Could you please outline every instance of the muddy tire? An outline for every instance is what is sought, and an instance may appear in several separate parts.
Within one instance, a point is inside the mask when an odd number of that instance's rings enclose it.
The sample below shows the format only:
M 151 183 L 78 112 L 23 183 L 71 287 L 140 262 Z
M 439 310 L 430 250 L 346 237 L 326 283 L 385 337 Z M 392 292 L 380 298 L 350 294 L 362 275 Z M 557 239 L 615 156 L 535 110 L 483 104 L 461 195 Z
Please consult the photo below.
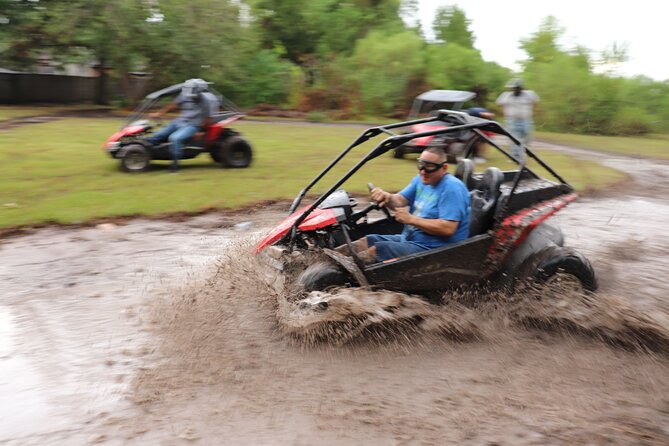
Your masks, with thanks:
M 239 133 L 231 129 L 224 129 L 214 146 L 209 153 L 213 161 L 217 163 L 221 163 L 220 150 L 220 146 L 226 143 L 231 137 L 235 136 L 239 136 Z
M 594 271 L 589 261 L 581 254 L 570 248 L 554 246 L 547 248 L 533 256 L 533 268 L 529 277 L 536 282 L 542 284 L 562 280 L 577 279 L 584 291 L 589 292 L 593 292 L 597 290 L 598 286 L 598 282 Z
M 244 168 L 250 166 L 252 159 L 252 148 L 248 141 L 240 136 L 236 135 L 225 139 L 219 143 L 217 156 L 219 161 L 224 167 L 237 168 Z M 213 154 L 212 158 L 216 159 Z
M 123 155 L 121 158 L 120 163 L 121 170 L 130 173 L 138 173 L 147 171 L 150 167 L 151 155 L 147 148 L 140 144 L 131 144 L 125 148 Z
M 338 266 L 332 263 L 326 262 L 319 262 L 310 266 L 301 273 L 297 279 L 297 284 L 299 288 L 307 292 L 325 290 L 332 287 L 348 285 L 354 282 L 348 273 Z
M 219 163 L 221 162 L 220 156 L 220 152 L 218 149 L 218 147 L 216 147 L 216 149 L 210 151 L 209 153 L 211 158 L 214 162 Z

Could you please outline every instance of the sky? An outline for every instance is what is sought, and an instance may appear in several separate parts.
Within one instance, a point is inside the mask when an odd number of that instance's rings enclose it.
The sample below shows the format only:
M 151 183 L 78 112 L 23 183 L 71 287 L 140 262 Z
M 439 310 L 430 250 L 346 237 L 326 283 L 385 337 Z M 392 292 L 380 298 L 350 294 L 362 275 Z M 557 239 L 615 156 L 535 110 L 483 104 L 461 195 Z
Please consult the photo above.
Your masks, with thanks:
M 517 60 L 526 59 L 526 53 L 519 48 L 520 39 L 529 37 L 538 30 L 543 18 L 553 15 L 565 32 L 560 42 L 566 50 L 580 44 L 597 55 L 615 43 L 626 45 L 628 61 L 619 67 L 618 73 L 624 76 L 645 75 L 656 80 L 669 80 L 669 51 L 665 46 L 669 41 L 669 3 L 662 0 L 607 1 L 595 0 L 536 0 L 532 1 L 514 0 L 418 0 L 420 21 L 424 30 L 430 30 L 435 12 L 439 6 L 454 5 L 462 9 L 471 22 L 470 29 L 476 38 L 475 47 L 480 50 L 484 59 L 512 69 L 518 70 Z

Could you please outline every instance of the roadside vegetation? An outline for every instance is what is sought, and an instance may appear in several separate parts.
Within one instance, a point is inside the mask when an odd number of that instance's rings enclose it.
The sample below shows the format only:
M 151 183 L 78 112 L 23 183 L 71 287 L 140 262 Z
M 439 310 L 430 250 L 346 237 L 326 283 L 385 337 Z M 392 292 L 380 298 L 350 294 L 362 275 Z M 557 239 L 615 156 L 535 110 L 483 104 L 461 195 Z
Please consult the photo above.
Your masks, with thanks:
M 242 107 L 250 108 L 260 104 L 304 112 L 312 121 L 354 119 L 370 116 L 405 117 L 415 95 L 432 88 L 476 91 L 475 105 L 490 108 L 502 117 L 494 102 L 512 76 L 524 78 L 526 87 L 535 91 L 542 98 L 534 116 L 537 128 L 551 132 L 631 136 L 669 132 L 669 82 L 639 76 L 631 78 L 621 77 L 615 69 L 629 58 L 625 46 L 611 42 L 604 48 L 589 49 L 577 44 L 561 45 L 566 31 L 551 15 L 534 25 L 536 31 L 520 39 L 518 44 L 525 54 L 517 73 L 483 58 L 464 10 L 449 4 L 437 9 L 430 30 L 420 29 L 416 0 L 294 0 L 286 1 L 264 0 L 172 0 L 148 1 L 124 0 L 52 0 L 48 2 L 0 0 L 3 23 L 0 27 L 0 53 L 4 68 L 28 72 L 46 62 L 54 72 L 64 72 L 67 64 L 102 64 L 96 101 L 125 107 L 134 104 L 146 93 L 196 76 L 214 82 L 217 89 Z M 131 80 L 137 76 L 147 81 L 142 92 Z
M 570 134 L 542 132 L 537 132 L 536 138 L 547 142 L 611 153 L 617 153 L 629 156 L 648 158 L 669 159 L 669 135 L 663 134 L 653 134 L 642 137 L 605 136 Z
M 46 123 L 29 125 L 0 132 L 0 162 L 3 166 L 3 174 L 0 178 L 0 228 L 49 223 L 81 223 L 92 219 L 122 216 L 153 216 L 176 212 L 194 213 L 215 208 L 237 208 L 269 200 L 290 200 L 362 131 L 362 127 L 296 123 L 241 122 L 234 127 L 246 135 L 254 146 L 254 162 L 249 169 L 223 169 L 206 155 L 183 162 L 180 174 L 170 174 L 166 162 L 156 162 L 151 172 L 135 175 L 119 172 L 118 163 L 101 150 L 102 143 L 123 121 L 114 119 L 68 118 Z M 367 181 L 393 191 L 402 188 L 415 172 L 415 163 L 412 159 L 396 160 L 388 154 L 368 164 L 344 186 L 348 191 L 367 195 Z M 604 187 L 622 180 L 626 176 L 621 172 L 559 153 L 547 152 L 541 154 L 550 164 L 580 191 Z M 313 193 L 322 192 L 374 146 L 368 143 L 353 151 L 349 159 L 331 173 Z M 504 160 L 491 156 L 489 162 L 504 167 Z
M 90 104 L 55 105 L 52 104 L 46 105 L 27 105 L 5 106 L 0 106 L 0 126 L 4 120 L 5 121 L 14 119 L 54 115 L 76 111 L 101 109 L 102 110 L 106 109 L 109 107 L 97 106 Z

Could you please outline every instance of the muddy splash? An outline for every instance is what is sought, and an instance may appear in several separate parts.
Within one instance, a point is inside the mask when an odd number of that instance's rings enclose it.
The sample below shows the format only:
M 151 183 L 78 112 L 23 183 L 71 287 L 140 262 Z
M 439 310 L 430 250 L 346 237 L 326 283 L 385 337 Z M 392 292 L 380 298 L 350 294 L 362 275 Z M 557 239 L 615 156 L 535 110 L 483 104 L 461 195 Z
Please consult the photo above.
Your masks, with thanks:
M 153 332 L 160 341 L 153 360 L 136 376 L 133 399 L 147 414 L 128 425 L 136 431 L 149 422 L 155 427 L 141 437 L 145 442 L 163 438 L 158 432 L 178 420 L 176 431 L 187 441 L 234 437 L 237 443 L 297 444 L 318 441 L 336 445 L 356 443 L 362 438 L 374 439 L 371 444 L 410 444 L 416 439 L 429 443 L 445 438 L 464 443 L 498 442 L 502 444 L 588 443 L 665 444 L 669 437 L 669 401 L 662 390 L 669 384 L 669 366 L 664 354 L 669 337 L 666 324 L 609 292 L 590 295 L 575 293 L 565 284 L 506 295 L 500 293 L 451 295 L 449 301 L 436 306 L 415 295 L 355 288 L 313 293 L 301 299 L 277 293 L 264 265 L 250 253 L 254 237 L 234 240 L 210 277 L 186 280 L 148 308 Z
M 584 292 L 567 280 L 556 281 L 543 285 L 528 285 L 510 292 L 475 289 L 456 291 L 444 295 L 438 304 L 428 302 L 424 297 L 397 292 L 359 288 L 343 288 L 312 292 L 305 296 L 289 292 L 290 287 L 283 283 L 277 286 L 277 272 L 251 253 L 257 237 L 236 240 L 219 262 L 215 275 L 200 284 L 190 284 L 174 297 L 155 308 L 154 320 L 160 323 L 171 356 L 210 356 L 214 351 L 203 355 L 201 350 L 209 347 L 226 325 L 235 320 L 241 326 L 247 325 L 299 343 L 304 347 L 341 346 L 345 344 L 362 344 L 405 343 L 405 347 L 439 338 L 452 341 L 479 341 L 496 342 L 511 335 L 504 332 L 518 329 L 541 330 L 558 335 L 578 336 L 632 349 L 669 353 L 669 321 L 663 312 L 652 317 L 610 292 L 592 294 Z
M 242 240 L 234 224 L 252 219 L 259 232 L 285 215 L 285 209 L 265 209 L 242 215 L 208 215 L 182 221 L 131 221 L 112 227 L 49 229 L 6 240 L 0 246 L 0 277 L 4 298 L 0 306 L 3 340 L 0 344 L 0 386 L 11 422 L 0 427 L 0 444 L 326 444 L 331 445 L 370 444 L 669 444 L 669 360 L 665 354 L 669 285 L 664 279 L 669 266 L 669 234 L 664 230 L 669 211 L 665 183 L 658 185 L 666 166 L 641 161 L 627 164 L 636 181 L 622 193 L 580 199 L 555 217 L 568 242 L 590 258 L 600 278 L 600 293 L 552 301 L 549 295 L 462 295 L 436 307 L 415 296 L 350 288 L 312 296 L 311 306 L 326 298 L 339 315 L 320 311 L 303 314 L 309 308 L 272 291 L 248 250 L 253 240 Z M 339 324 L 350 313 L 357 314 L 355 330 L 318 330 Z
M 656 319 L 611 293 L 587 293 L 571 281 L 568 275 L 547 284 L 528 284 L 514 291 L 474 289 L 454 291 L 443 295 L 439 304 L 429 303 L 424 297 L 383 290 L 375 291 L 363 288 L 341 288 L 327 292 L 315 291 L 298 300 L 289 294 L 274 294 L 277 301 L 277 320 L 283 332 L 301 338 L 308 343 L 321 341 L 339 344 L 351 341 L 394 339 L 412 334 L 448 337 L 457 340 L 485 338 L 493 342 L 503 328 L 512 325 L 523 328 L 540 329 L 563 334 L 576 334 L 601 340 L 611 344 L 630 348 L 669 353 L 669 317 L 659 312 Z M 258 271 L 264 268 L 257 265 Z

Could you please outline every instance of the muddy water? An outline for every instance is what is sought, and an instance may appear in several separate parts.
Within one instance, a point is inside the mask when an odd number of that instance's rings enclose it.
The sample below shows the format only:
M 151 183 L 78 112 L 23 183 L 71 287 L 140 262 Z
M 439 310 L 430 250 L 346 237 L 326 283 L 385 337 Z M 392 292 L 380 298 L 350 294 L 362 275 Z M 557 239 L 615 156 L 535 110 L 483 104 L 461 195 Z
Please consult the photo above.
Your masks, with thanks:
M 666 351 L 669 308 L 666 302 L 669 240 L 664 230 L 669 204 L 663 192 L 669 188 L 665 166 L 639 160 L 633 167 L 634 183 L 616 195 L 582 198 L 553 219 L 565 231 L 567 242 L 588 256 L 600 275 L 601 292 L 589 299 L 527 301 L 521 296 L 496 296 L 473 305 L 466 295 L 441 308 L 399 293 L 344 290 L 311 298 L 333 302 L 326 312 L 310 312 L 282 298 L 262 281 L 266 272 L 248 252 L 263 227 L 281 216 L 275 208 L 253 215 L 254 225 L 244 232 L 234 230 L 234 224 L 251 219 L 245 215 L 221 224 L 221 217 L 206 216 L 180 223 L 142 221 L 78 230 L 47 230 L 25 237 L 6 240 L 0 247 L 1 312 L 0 373 L 1 415 L 11 421 L 0 426 L 0 444 L 442 444 L 665 444 L 669 443 L 669 360 Z M 656 196 L 643 185 L 653 183 Z

